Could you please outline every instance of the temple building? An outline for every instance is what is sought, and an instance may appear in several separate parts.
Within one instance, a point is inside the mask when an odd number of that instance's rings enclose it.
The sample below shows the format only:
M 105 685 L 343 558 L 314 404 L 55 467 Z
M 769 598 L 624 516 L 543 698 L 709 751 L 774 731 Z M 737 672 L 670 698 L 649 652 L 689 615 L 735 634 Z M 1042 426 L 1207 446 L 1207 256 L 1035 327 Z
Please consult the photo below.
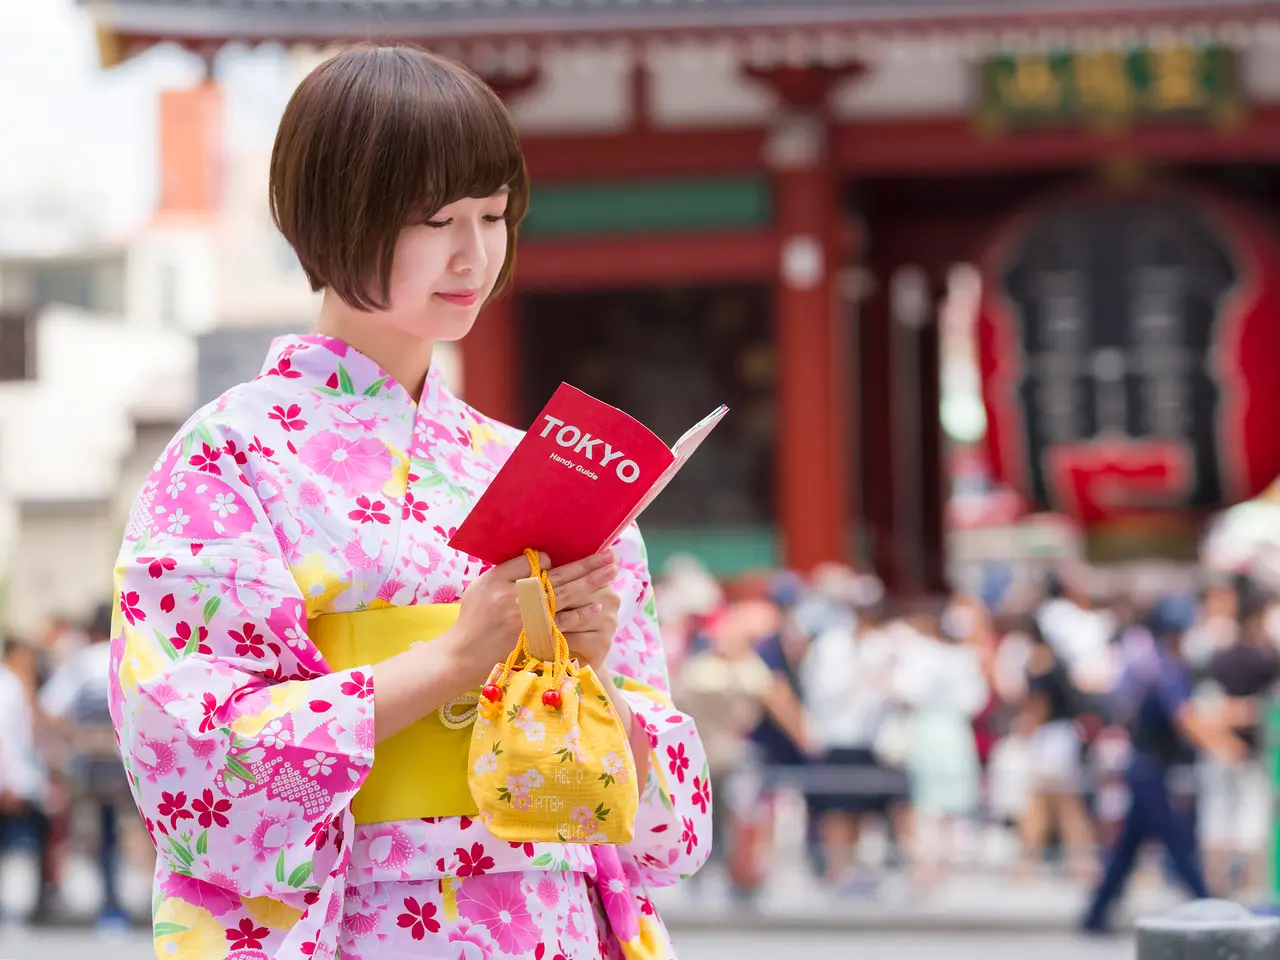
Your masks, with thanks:
M 512 294 L 492 304 L 460 349 L 464 396 L 483 412 L 524 427 L 562 379 L 622 407 L 671 441 L 721 401 L 733 412 L 644 518 L 655 559 L 692 546 L 722 573 L 776 563 L 807 571 L 825 560 L 857 561 L 877 570 L 896 593 L 934 591 L 946 581 L 947 438 L 941 421 L 941 318 L 958 266 L 983 279 L 976 324 L 990 437 L 979 444 L 994 476 L 1020 491 L 1031 509 L 1061 510 L 1103 527 L 1135 505 L 1181 515 L 1251 496 L 1280 471 L 1270 451 L 1250 448 L 1253 425 L 1229 380 L 1250 364 L 1277 361 L 1276 335 L 1247 333 L 1277 287 L 1270 233 L 1280 186 L 1280 3 L 1117 0 L 970 0 L 97 0 L 91 5 L 108 69 L 158 44 L 179 43 L 211 65 L 202 87 L 172 94 L 177 139 L 212 183 L 183 202 L 215 204 L 217 166 L 207 154 L 219 96 L 212 64 L 224 46 L 274 44 L 314 59 L 335 45 L 365 39 L 416 44 L 469 64 L 504 96 L 521 128 L 534 186 Z

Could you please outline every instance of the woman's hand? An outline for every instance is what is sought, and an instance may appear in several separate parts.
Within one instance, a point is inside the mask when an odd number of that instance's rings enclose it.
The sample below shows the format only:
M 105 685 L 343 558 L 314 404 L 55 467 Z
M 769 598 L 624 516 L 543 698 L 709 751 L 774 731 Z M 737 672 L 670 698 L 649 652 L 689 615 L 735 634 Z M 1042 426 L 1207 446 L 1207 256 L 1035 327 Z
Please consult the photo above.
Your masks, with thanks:
M 522 626 L 519 608 L 516 598 L 516 581 L 530 576 L 529 561 L 522 556 L 491 568 L 471 582 L 463 593 L 457 622 L 450 632 L 451 641 L 449 645 L 456 662 L 458 677 L 466 690 L 486 682 L 495 664 L 504 662 L 515 646 Z M 544 553 L 539 557 L 544 567 L 550 561 Z
M 556 623 L 564 634 L 573 655 L 599 674 L 612 647 L 617 630 L 621 599 L 611 584 L 619 573 L 612 554 L 606 551 L 593 557 L 550 570 L 548 576 L 555 594 L 557 608 Z

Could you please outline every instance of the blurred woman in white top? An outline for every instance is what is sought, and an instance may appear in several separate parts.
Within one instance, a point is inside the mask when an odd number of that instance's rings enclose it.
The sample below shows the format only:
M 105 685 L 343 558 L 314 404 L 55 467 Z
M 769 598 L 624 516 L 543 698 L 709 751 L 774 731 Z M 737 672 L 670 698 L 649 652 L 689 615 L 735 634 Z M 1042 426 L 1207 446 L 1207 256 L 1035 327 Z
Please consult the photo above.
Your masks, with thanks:
M 911 631 L 903 647 L 894 675 L 894 693 L 910 710 L 906 763 L 915 822 L 918 882 L 929 886 L 940 878 L 939 864 L 954 855 L 957 822 L 974 814 L 979 804 L 981 773 L 972 720 L 988 702 L 989 690 L 978 654 L 956 636 L 956 624 L 945 632 L 937 615 L 926 613 L 910 618 Z
M 817 769 L 823 773 L 821 785 L 810 796 L 811 813 L 818 818 L 827 880 L 839 888 L 857 891 L 870 885 L 870 878 L 858 875 L 856 852 L 862 822 L 868 813 L 888 820 L 907 794 L 904 774 L 881 763 L 875 754 L 876 741 L 887 718 L 892 694 L 896 656 L 895 641 L 884 629 L 878 608 L 860 610 L 856 620 L 831 627 L 815 638 L 802 665 L 801 681 L 806 706 L 821 755 Z

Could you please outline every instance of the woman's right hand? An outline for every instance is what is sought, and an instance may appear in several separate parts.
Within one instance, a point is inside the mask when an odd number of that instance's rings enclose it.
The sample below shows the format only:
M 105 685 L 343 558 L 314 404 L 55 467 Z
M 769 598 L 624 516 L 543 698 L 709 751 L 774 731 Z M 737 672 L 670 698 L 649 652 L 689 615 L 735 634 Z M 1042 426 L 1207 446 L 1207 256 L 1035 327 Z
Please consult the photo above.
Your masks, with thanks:
M 516 582 L 531 575 L 529 561 L 522 555 L 491 568 L 471 582 L 463 592 L 458 619 L 451 631 L 452 649 L 459 672 L 459 679 L 468 690 L 486 682 L 495 664 L 503 662 L 515 647 L 522 625 L 516 594 Z M 550 566 L 547 554 L 540 554 L 540 561 L 544 569 Z

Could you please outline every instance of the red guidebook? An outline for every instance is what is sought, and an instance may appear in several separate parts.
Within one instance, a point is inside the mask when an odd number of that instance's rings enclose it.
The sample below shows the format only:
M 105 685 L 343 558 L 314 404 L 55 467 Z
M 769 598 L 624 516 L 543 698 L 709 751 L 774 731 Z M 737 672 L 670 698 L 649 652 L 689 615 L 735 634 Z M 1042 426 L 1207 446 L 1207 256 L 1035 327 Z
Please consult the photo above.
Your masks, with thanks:
M 495 565 L 519 556 L 527 546 L 545 552 L 556 567 L 589 556 L 610 545 L 663 489 L 729 409 L 722 405 L 694 426 L 670 448 L 642 424 L 624 412 L 567 384 L 562 383 L 452 538 L 449 546 Z

